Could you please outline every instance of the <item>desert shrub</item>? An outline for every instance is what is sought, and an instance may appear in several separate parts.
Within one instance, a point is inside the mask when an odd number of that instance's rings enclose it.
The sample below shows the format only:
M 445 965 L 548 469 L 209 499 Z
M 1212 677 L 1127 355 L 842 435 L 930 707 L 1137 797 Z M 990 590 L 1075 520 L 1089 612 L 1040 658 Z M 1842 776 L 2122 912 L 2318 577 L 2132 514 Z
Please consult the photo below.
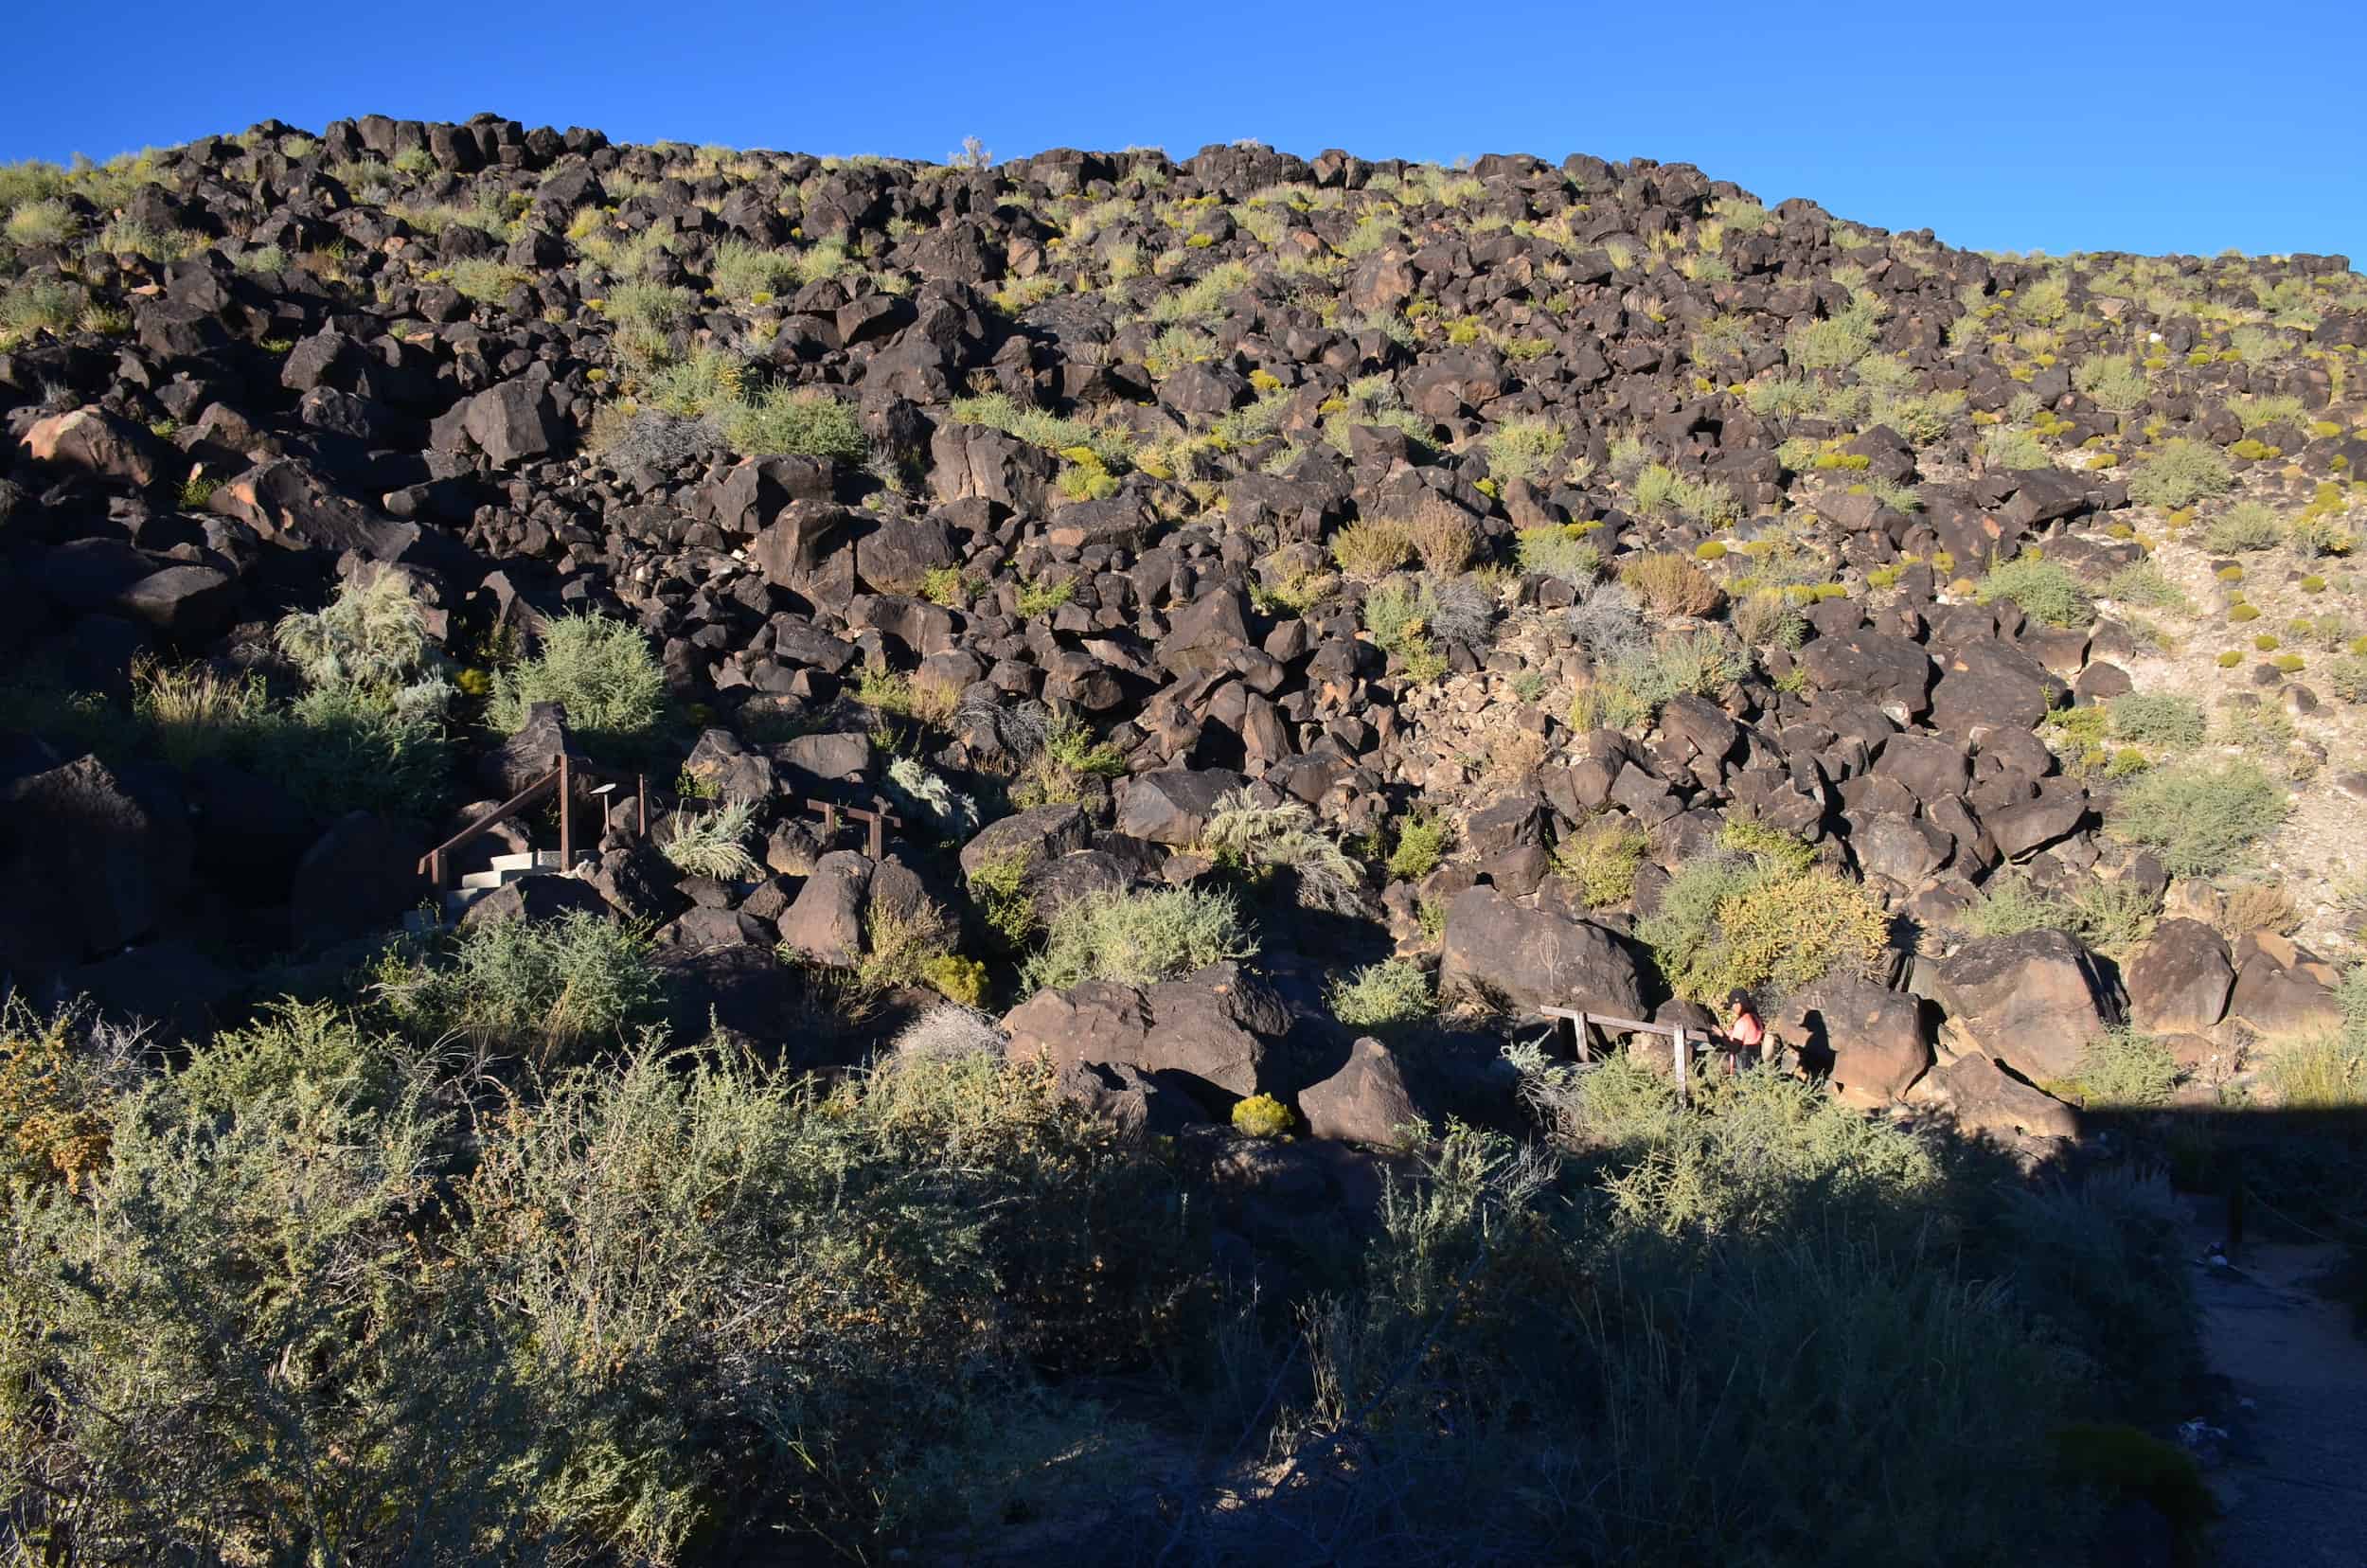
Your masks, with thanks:
M 1496 598 L 1486 586 L 1470 578 L 1424 576 L 1418 597 L 1427 629 L 1438 638 L 1484 648 L 1490 640 L 1498 612 Z
M 890 759 L 884 778 L 889 793 L 896 802 L 944 837 L 965 837 L 978 827 L 978 808 L 971 796 L 954 788 L 951 781 L 912 757 L 899 755 Z
M 2240 501 L 2227 508 L 2204 528 L 2201 543 L 2211 552 L 2225 554 L 2264 550 L 2275 547 L 2285 540 L 2285 527 L 2273 508 L 2257 501 Z
M 62 244 L 79 230 L 79 223 L 71 206 L 64 201 L 53 198 L 29 202 L 14 206 L 0 226 L 9 243 L 23 247 Z
M 1085 896 L 1065 903 L 1050 920 L 1043 949 L 1023 966 L 1023 983 L 1030 988 L 1065 988 L 1092 978 L 1141 987 L 1185 974 L 1219 961 L 1254 956 L 1257 947 L 1230 894 L 1184 887 L 1135 892 L 1113 891 Z
M 1715 626 L 1667 633 L 1649 643 L 1625 649 L 1597 668 L 1593 684 L 1578 689 L 1569 721 L 1577 730 L 1604 726 L 1626 729 L 1648 724 L 1666 702 L 1682 694 L 1712 695 L 1741 676 L 1748 668 L 1747 655 L 1724 629 Z
M 1577 603 L 1567 613 L 1566 626 L 1575 642 L 1598 665 L 1608 665 L 1649 644 L 1650 636 L 1633 593 L 1621 582 L 1587 584 Z
M 1428 605 L 1419 585 L 1391 580 L 1369 591 L 1361 608 L 1365 629 L 1374 644 L 1399 660 L 1406 678 L 1418 681 L 1432 679 L 1445 672 L 1446 662 L 1428 632 Z
M 24 334 L 41 329 L 62 334 L 73 328 L 84 309 L 81 290 L 64 282 L 38 278 L 12 283 L 0 290 L 0 333 Z
M 2145 560 L 2118 569 L 2107 580 L 2104 592 L 2108 598 L 2150 609 L 2190 611 L 2192 606 L 2188 597 L 2152 561 Z
M 1564 449 L 1567 437 L 1559 427 L 1541 419 L 1508 419 L 1485 438 L 1490 475 L 1500 480 L 1517 479 L 1533 482 L 1554 477 L 1553 467 Z
M 1607 908 L 1627 901 L 1633 895 L 1635 877 L 1648 848 L 1648 837 L 1622 815 L 1607 814 L 1591 818 L 1556 846 L 1553 857 L 1554 871 L 1571 883 L 1581 902 L 1590 909 Z
M 1520 529 L 1516 537 L 1517 561 L 1521 571 L 1553 577 L 1581 586 L 1592 583 L 1601 569 L 1602 552 L 1590 537 L 1590 531 L 1575 526 L 1544 525 Z
M 1435 999 L 1431 979 L 1420 966 L 1405 959 L 1391 959 L 1361 967 L 1351 975 L 1330 981 L 1326 988 L 1326 999 L 1335 1020 L 1351 1028 L 1371 1031 L 1392 1031 L 1418 1024 L 1434 1012 Z
M 442 686 L 408 687 L 393 701 L 383 700 L 355 686 L 331 686 L 307 692 L 258 726 L 241 751 L 253 766 L 314 809 L 341 811 L 360 808 L 403 816 L 434 817 L 451 794 L 451 747 L 442 722 Z M 405 705 L 400 697 L 418 691 L 424 700 L 419 705 Z
M 741 456 L 797 454 L 837 458 L 859 465 L 868 455 L 869 444 L 853 405 L 822 392 L 774 384 L 762 390 L 748 401 L 721 410 L 719 421 L 725 442 Z
M 1250 1138 L 1270 1139 L 1287 1137 L 1297 1123 L 1295 1115 L 1271 1095 L 1262 1093 L 1242 1098 L 1234 1105 L 1229 1118 L 1236 1131 Z
M 1707 615 L 1720 603 L 1724 596 L 1712 579 L 1695 563 L 1673 551 L 1646 554 L 1627 562 L 1621 569 L 1620 579 L 1658 615 L 1696 616 Z
M 501 303 L 518 286 L 528 281 L 531 275 L 494 258 L 468 258 L 452 262 L 449 269 L 451 287 L 465 297 L 482 305 Z M 258 271 L 276 272 L 285 269 L 285 253 L 277 253 L 276 265 L 272 254 L 251 253 L 240 258 L 240 264 Z M 267 247 L 266 252 L 276 252 L 276 247 Z
M 10 1371 L 0 1415 L 13 1462 L 7 1500 L 12 1539 L 62 1559 L 140 1559 L 169 1540 L 202 1560 L 388 1562 L 424 1554 L 462 1559 L 488 1554 L 525 1523 L 533 1429 L 485 1325 L 489 1303 L 467 1272 L 425 1265 L 418 1244 L 437 1225 L 441 1120 L 423 1082 L 358 1043 L 344 1063 L 250 1086 L 235 1104 L 194 1106 L 184 1085 L 208 1078 L 209 1048 L 200 1047 L 186 1074 L 154 1079 L 125 1097 L 114 1118 L 110 1163 L 81 1197 L 21 1189 L 9 1195 L 0 1360 Z
M 2120 1025 L 2091 1041 L 2074 1065 L 2070 1081 L 2049 1085 L 2050 1089 L 2082 1106 L 2098 1109 L 2146 1109 L 2165 1104 L 2182 1073 L 2169 1050 L 2158 1038 Z
M 631 1026 L 650 1019 L 662 994 L 650 943 L 642 931 L 578 909 L 543 920 L 507 919 L 468 925 L 442 944 L 443 952 L 384 961 L 374 990 L 392 1017 L 424 1040 L 456 1035 L 480 1046 L 523 1053 L 543 1066 L 624 1037 Z
M 278 648 L 311 686 L 350 685 L 386 691 L 409 683 L 429 668 L 432 656 L 423 610 L 402 573 L 383 569 L 368 577 L 347 579 L 329 604 L 317 611 L 289 613 L 276 624 L 274 635 Z
M 2253 763 L 2234 760 L 2217 768 L 2198 762 L 2178 763 L 2148 771 L 2121 788 L 2107 813 L 2109 829 L 2124 840 L 2156 848 L 2174 876 L 2213 877 L 2239 863 L 2253 845 L 2276 830 L 2288 811 L 2287 791 Z
M 1453 834 L 1450 822 L 1433 812 L 1415 810 L 1397 822 L 1395 842 L 1386 864 L 1390 877 L 1408 882 L 1419 880 L 1439 864 Z
M 1466 513 L 1444 506 L 1423 508 L 1406 527 L 1425 572 L 1440 582 L 1452 581 L 1469 564 L 1478 548 L 1478 534 Z
M 1727 854 L 1698 859 L 1682 866 L 1664 892 L 1659 909 L 1637 929 L 1674 990 L 1689 999 L 1717 1002 L 1734 987 L 1780 995 L 1835 971 L 1868 972 L 1887 946 L 1888 921 L 1880 906 L 1863 887 L 1824 867 L 1799 869 L 1776 853 Z
M 1748 648 L 1757 650 L 1796 648 L 1806 638 L 1807 619 L 1780 589 L 1757 589 L 1731 602 L 1728 619 L 1739 640 Z
M 992 1019 L 971 1007 L 950 1002 L 931 1007 L 899 1032 L 889 1048 L 890 1062 L 947 1062 L 972 1057 L 1000 1057 L 1006 1042 Z
M 2326 1031 L 2279 1042 L 2264 1053 L 2261 1071 L 2276 1105 L 2282 1109 L 2305 1111 L 2354 1111 L 2367 1105 L 2367 1035 L 2355 1027 L 2343 1032 Z
M 1055 1403 L 1026 1397 L 1031 1359 L 1095 1370 L 1144 1345 L 1143 1317 L 1184 1290 L 1187 1231 L 1171 1217 L 1172 1181 L 1138 1148 L 1112 1138 L 1055 1096 L 1049 1071 L 980 1055 L 906 1061 L 828 1091 L 712 1049 L 685 1057 L 650 1046 L 614 1070 L 568 1074 L 539 1101 L 487 1115 L 468 1196 L 472 1222 L 454 1249 L 503 1309 L 507 1366 L 556 1445 L 537 1497 L 542 1537 L 569 1555 L 662 1562 L 698 1557 L 702 1535 L 809 1535 L 853 1553 L 939 1521 L 949 1467 L 988 1521 L 1046 1485 L 997 1474 L 1013 1454 L 973 1429 L 1006 1424 L 1036 1434 Z M 1096 1452 L 1095 1410 L 1076 1406 L 1048 1453 Z
M 966 874 L 966 889 L 988 926 L 1014 948 L 1025 940 L 1039 923 L 1033 900 L 1024 885 L 1030 865 L 1026 853 L 1016 850 L 986 859 Z
M 2055 626 L 2082 626 L 2093 620 L 2094 605 L 2074 575 L 2059 563 L 2025 554 L 1993 565 L 1977 585 L 1977 599 L 1984 605 L 2002 598 L 2013 601 L 2031 618 Z
M 2289 394 L 2235 395 L 2227 400 L 2228 410 L 2236 416 L 2245 431 L 2249 433 L 2274 424 L 2299 421 L 2305 410 L 2301 397 Z
M 1255 788 L 1245 786 L 1219 797 L 1208 819 L 1200 843 L 1219 861 L 1255 872 L 1281 869 L 1292 874 L 1297 900 L 1305 906 L 1344 913 L 1358 910 L 1362 903 L 1360 873 L 1355 864 L 1319 826 L 1312 811 L 1300 802 L 1283 797 L 1272 805 L 1262 804 Z
M 147 1050 L 139 1032 L 101 1023 L 79 1007 L 38 1011 L 17 993 L 0 1000 L 0 1184 L 36 1186 L 56 1183 L 78 1192 L 103 1168 L 118 1103 L 143 1078 Z
M 1402 522 L 1386 519 L 1370 519 L 1345 525 L 1335 531 L 1330 542 L 1331 555 L 1342 570 L 1355 577 L 1380 577 L 1409 563 L 1416 555 L 1412 530 Z
M 2107 411 L 2126 413 L 2137 408 L 2146 397 L 2146 384 L 2143 368 L 2134 361 L 2122 356 L 2098 354 L 2084 356 L 2073 369 L 2073 385 Z
M 495 673 L 486 719 L 498 730 L 512 733 L 523 726 L 534 703 L 562 703 L 571 733 L 613 749 L 628 752 L 646 744 L 656 733 L 666 707 L 666 677 L 640 630 L 623 621 L 587 613 L 560 616 L 543 626 L 540 650 L 534 656 Z
M 2130 693 L 2110 700 L 2107 704 L 2112 735 L 2126 740 L 2183 751 L 2201 745 L 2207 734 L 2207 717 L 2198 702 L 2172 693 Z
M 1803 369 L 1844 368 L 1855 364 L 1872 350 L 1878 323 L 1872 311 L 1855 302 L 1839 313 L 1825 318 L 1799 322 L 1789 330 L 1785 343 L 1791 365 Z
M 662 852 L 670 864 L 686 874 L 734 882 L 755 875 L 757 863 L 745 846 L 744 841 L 753 824 L 754 804 L 746 801 L 733 801 L 714 811 L 692 814 L 678 810 L 671 816 Z
M 2008 936 L 2038 929 L 2072 930 L 2075 917 L 2068 905 L 2035 886 L 2026 877 L 2017 873 L 2002 873 L 1991 877 L 1982 887 L 1979 898 L 1959 915 L 1959 922 L 1969 935 L 1977 937 Z
M 2189 507 L 2198 501 L 2223 493 L 2234 485 L 2233 473 L 2221 454 L 2209 444 L 2180 437 L 2134 464 L 2127 483 L 2131 501 L 2173 510 Z
M 2325 683 L 2336 695 L 2350 703 L 2367 703 L 2367 656 L 2345 653 L 2328 662 L 2323 670 Z
M 716 293 L 728 299 L 744 302 L 760 294 L 780 294 L 801 286 L 799 260 L 793 253 L 771 250 L 739 239 L 727 239 L 718 245 L 709 266 L 709 279 Z

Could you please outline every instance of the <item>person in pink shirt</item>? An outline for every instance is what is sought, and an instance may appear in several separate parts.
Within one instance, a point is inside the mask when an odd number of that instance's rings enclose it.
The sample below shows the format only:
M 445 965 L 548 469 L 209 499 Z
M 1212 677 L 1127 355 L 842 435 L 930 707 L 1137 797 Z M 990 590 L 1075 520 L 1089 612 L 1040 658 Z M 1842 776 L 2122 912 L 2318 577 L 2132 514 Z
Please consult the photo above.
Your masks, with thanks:
M 1727 1065 L 1730 1076 L 1745 1063 L 1759 1060 L 1766 1036 L 1765 1025 L 1758 1016 L 1753 999 L 1747 990 L 1737 988 L 1729 992 L 1727 1000 L 1730 1017 L 1724 1031 L 1728 1042 Z

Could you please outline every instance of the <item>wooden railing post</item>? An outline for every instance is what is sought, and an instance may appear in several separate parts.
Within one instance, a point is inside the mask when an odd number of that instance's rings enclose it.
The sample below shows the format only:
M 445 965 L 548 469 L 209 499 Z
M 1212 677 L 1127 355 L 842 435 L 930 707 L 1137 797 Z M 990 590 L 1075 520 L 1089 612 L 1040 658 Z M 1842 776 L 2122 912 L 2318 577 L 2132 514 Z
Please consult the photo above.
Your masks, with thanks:
M 573 867 L 573 780 L 568 754 L 562 749 L 556 757 L 560 804 L 560 869 L 563 873 Z
M 649 820 L 648 789 L 646 774 L 637 774 L 635 780 L 639 836 L 646 838 L 650 831 Z
M 1689 1044 L 1684 1028 L 1679 1027 L 1673 1031 L 1675 1079 L 1681 1103 L 1689 1100 L 1688 1079 L 1689 1060 Z

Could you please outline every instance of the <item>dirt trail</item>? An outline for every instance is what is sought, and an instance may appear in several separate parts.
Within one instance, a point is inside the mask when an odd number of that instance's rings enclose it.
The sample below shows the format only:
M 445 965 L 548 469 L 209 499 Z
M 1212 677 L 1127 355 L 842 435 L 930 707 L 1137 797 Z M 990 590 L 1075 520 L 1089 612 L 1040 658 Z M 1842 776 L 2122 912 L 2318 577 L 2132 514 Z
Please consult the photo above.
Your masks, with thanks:
M 2234 1568 L 2367 1568 L 2367 1343 L 2353 1334 L 2346 1307 L 2314 1291 L 2310 1283 L 2340 1260 L 2340 1250 L 2328 1244 L 2293 1245 L 2248 1239 L 2229 1267 L 2199 1265 L 2197 1285 L 2204 1346 L 2211 1364 L 2252 1408 L 2235 1415 L 2229 1461 L 2210 1474 L 2227 1513 L 2217 1534 L 2219 1563 Z M 2188 1231 L 2197 1257 L 2224 1235 L 2224 1210 L 2216 1201 L 2201 1200 L 2190 1208 Z

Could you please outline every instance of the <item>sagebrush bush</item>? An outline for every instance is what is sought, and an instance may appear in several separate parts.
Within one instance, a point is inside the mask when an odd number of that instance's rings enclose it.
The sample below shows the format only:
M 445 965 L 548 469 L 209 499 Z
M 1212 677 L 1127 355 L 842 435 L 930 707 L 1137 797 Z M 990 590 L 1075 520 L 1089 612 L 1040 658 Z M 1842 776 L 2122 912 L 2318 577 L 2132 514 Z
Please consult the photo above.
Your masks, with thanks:
M 2213 877 L 2237 864 L 2254 845 L 2275 831 L 2290 808 L 2286 789 L 2251 762 L 2235 761 L 2216 767 L 2198 762 L 2178 763 L 2145 772 L 2119 790 L 2107 812 L 2107 826 L 2118 838 L 2158 849 L 2174 876 Z
M 1077 898 L 1060 907 L 1047 925 L 1044 947 L 1024 965 L 1022 980 L 1029 988 L 1065 988 L 1092 978 L 1142 987 L 1180 976 L 1222 960 L 1254 956 L 1258 947 L 1230 894 L 1184 887 L 1136 892 L 1112 891 Z
M 1592 817 L 1556 846 L 1552 859 L 1556 873 L 1569 882 L 1582 903 L 1590 909 L 1601 909 L 1626 902 L 1633 894 L 1636 874 L 1649 846 L 1646 835 L 1625 817 L 1614 813 Z
M 1516 537 L 1517 561 L 1521 571 L 1555 578 L 1581 586 L 1592 583 L 1600 572 L 1603 559 L 1601 548 L 1592 540 L 1591 531 L 1576 526 L 1541 525 L 1520 529 Z
M 1411 528 L 1402 522 L 1386 519 L 1370 519 L 1348 524 L 1334 531 L 1330 543 L 1331 556 L 1342 571 L 1357 577 L 1381 577 L 1409 563 L 1415 557 L 1415 543 Z
M 2247 500 L 2235 503 L 2211 520 L 2203 531 L 2201 542 L 2205 548 L 2216 553 L 2230 554 L 2272 549 L 2285 541 L 2287 528 L 2274 508 L 2262 502 Z
M 1888 918 L 1867 889 L 1826 868 L 1798 869 L 1774 856 L 1728 854 L 1697 859 L 1682 865 L 1663 894 L 1659 909 L 1637 928 L 1672 989 L 1688 999 L 1718 1004 L 1733 987 L 1779 996 L 1838 971 L 1865 974 L 1875 968 L 1888 942 Z
M 383 964 L 373 990 L 392 1017 L 425 1040 L 455 1035 L 487 1048 L 525 1056 L 540 1066 L 558 1063 L 604 1043 L 620 1043 L 631 1027 L 650 1018 L 662 993 L 650 941 L 643 931 L 579 909 L 545 920 L 504 919 L 467 925 L 448 940 L 444 951 L 412 957 L 392 956 Z
M 432 651 L 425 627 L 425 615 L 404 574 L 383 569 L 369 577 L 347 579 L 329 604 L 317 611 L 289 613 L 275 627 L 275 642 L 310 686 L 350 685 L 383 690 L 405 686 L 430 668 Z
M 1796 649 L 1806 638 L 1808 627 L 1806 617 L 1780 589 L 1757 589 L 1734 600 L 1729 609 L 1729 621 L 1739 640 L 1749 649 Z
M 2059 563 L 2025 554 L 1994 565 L 1977 585 L 1977 599 L 1984 605 L 2004 598 L 2017 604 L 2031 618 L 2052 625 L 2067 627 L 2086 625 L 2093 619 L 2094 605 L 2075 576 Z
M 1351 1028 L 1372 1031 L 1398 1030 L 1423 1022 L 1435 1010 L 1435 996 L 1430 977 L 1420 966 L 1405 959 L 1391 959 L 1359 968 L 1352 975 L 1333 979 L 1326 987 L 1326 999 L 1335 1020 Z
M 1655 552 L 1633 559 L 1623 565 L 1619 577 L 1654 613 L 1665 616 L 1698 616 L 1709 614 L 1722 602 L 1724 595 L 1708 574 L 1683 556 L 1671 552 Z
M 2207 717 L 2199 703 L 2176 693 L 2128 693 L 2108 702 L 2111 732 L 2118 739 L 2182 751 L 2201 745 L 2208 732 Z
M 2226 492 L 2234 484 L 2233 473 L 2222 454 L 2213 446 L 2185 437 L 2177 437 L 2134 464 L 2127 484 L 2131 501 L 2168 509 L 2184 508 L 2198 501 Z
M 2097 1109 L 2147 1109 L 2166 1104 L 2182 1073 L 2171 1052 L 2159 1039 L 2124 1025 L 2108 1031 L 2090 1043 L 2073 1067 L 2070 1081 L 2050 1086 L 2054 1091 L 2082 1106 Z
M 756 862 L 743 843 L 752 827 L 755 809 L 752 802 L 735 800 L 713 811 L 692 814 L 679 810 L 670 817 L 661 851 L 669 864 L 685 874 L 732 881 L 749 878 L 756 872 Z
M 1362 907 L 1361 871 L 1333 839 L 1322 831 L 1312 811 L 1302 803 L 1284 796 L 1272 805 L 1262 804 L 1255 788 L 1245 786 L 1219 798 L 1208 819 L 1200 843 L 1220 861 L 1254 871 L 1283 870 L 1291 874 L 1300 904 L 1345 914 Z
M 1517 419 L 1505 421 L 1485 438 L 1490 475 L 1501 480 L 1547 481 L 1558 476 L 1553 471 L 1568 440 L 1560 427 L 1543 419 Z
M 610 747 L 631 750 L 651 739 L 665 713 L 667 688 L 664 674 L 640 630 L 621 620 L 585 612 L 551 619 L 543 630 L 540 649 L 532 657 L 495 672 L 486 718 L 496 729 L 511 733 L 523 726 L 534 703 L 562 703 L 571 733 Z
M 1385 866 L 1391 877 L 1403 881 L 1418 881 L 1439 864 L 1452 837 L 1452 826 L 1447 819 L 1427 811 L 1417 810 L 1410 812 L 1397 823 L 1395 842 Z

